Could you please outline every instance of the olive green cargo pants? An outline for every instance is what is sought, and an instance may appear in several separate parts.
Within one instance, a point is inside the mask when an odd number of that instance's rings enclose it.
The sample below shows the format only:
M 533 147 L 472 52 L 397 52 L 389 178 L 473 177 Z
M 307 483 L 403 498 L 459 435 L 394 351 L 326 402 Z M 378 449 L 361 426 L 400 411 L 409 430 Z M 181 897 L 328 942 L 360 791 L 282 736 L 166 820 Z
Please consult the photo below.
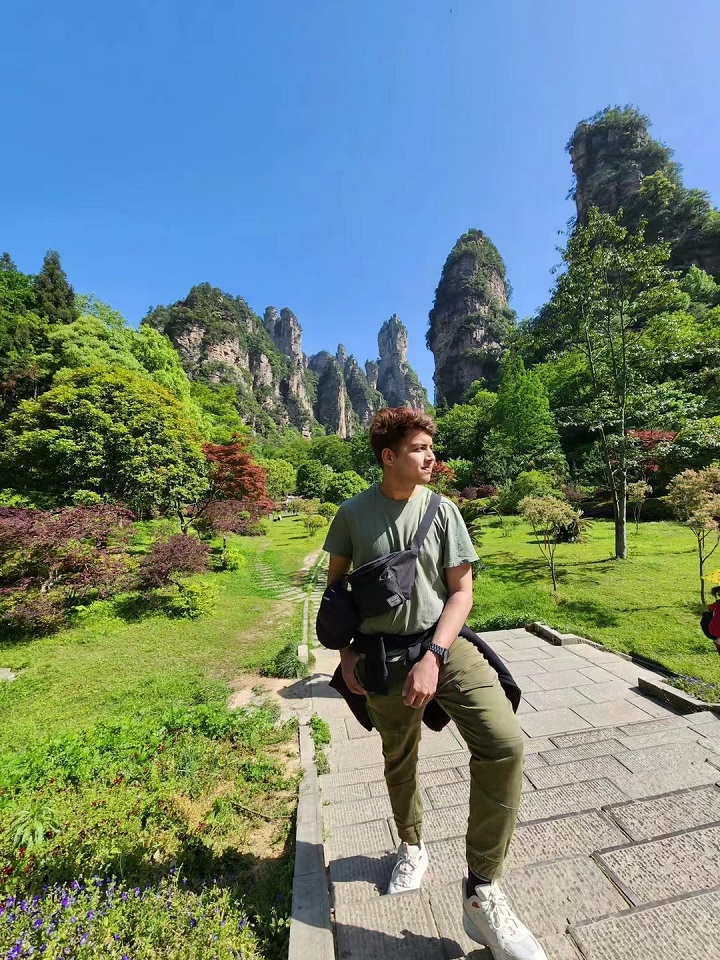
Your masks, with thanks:
M 492 879 L 499 878 L 513 834 L 521 797 L 524 736 L 494 671 L 474 645 L 461 636 L 451 645 L 448 663 L 440 669 L 436 699 L 455 723 L 470 752 L 470 793 L 468 827 L 466 839 L 467 861 L 474 874 Z M 401 693 L 410 668 L 401 662 L 389 664 L 389 695 L 367 694 L 368 713 L 381 736 L 385 765 L 384 772 L 397 830 L 401 840 L 416 845 L 422 838 L 423 809 L 417 774 L 418 750 L 421 737 L 423 711 L 405 706 Z M 362 681 L 364 672 L 362 659 L 358 665 L 358 677 Z M 458 784 L 458 802 L 462 802 L 462 785 Z

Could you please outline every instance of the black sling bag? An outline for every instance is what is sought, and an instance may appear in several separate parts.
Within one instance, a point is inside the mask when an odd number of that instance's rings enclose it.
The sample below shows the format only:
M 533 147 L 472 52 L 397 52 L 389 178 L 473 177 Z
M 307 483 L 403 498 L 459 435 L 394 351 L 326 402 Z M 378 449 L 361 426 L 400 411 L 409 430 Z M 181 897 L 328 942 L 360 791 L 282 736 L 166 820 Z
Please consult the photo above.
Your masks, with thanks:
M 358 630 L 362 619 L 381 615 L 405 603 L 410 597 L 416 578 L 417 558 L 441 504 L 441 497 L 433 492 L 414 538 L 408 547 L 368 562 L 328 586 L 322 598 L 316 621 L 316 631 L 318 639 L 322 645 L 331 649 L 340 649 L 348 644 Z

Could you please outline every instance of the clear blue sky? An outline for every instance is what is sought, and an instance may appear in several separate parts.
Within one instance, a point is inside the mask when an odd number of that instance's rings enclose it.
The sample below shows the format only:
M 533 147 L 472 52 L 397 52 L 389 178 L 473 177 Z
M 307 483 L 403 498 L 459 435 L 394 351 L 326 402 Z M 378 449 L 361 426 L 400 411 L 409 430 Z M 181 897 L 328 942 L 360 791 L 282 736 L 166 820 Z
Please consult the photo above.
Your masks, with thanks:
M 4 144 L 0 154 L 0 250 L 7 248 L 24 271 L 36 272 L 47 248 L 57 248 L 76 291 L 96 293 L 136 324 L 150 305 L 178 300 L 195 282 L 208 281 L 244 298 L 260 313 L 267 304 L 292 307 L 302 323 L 306 353 L 342 343 L 362 361 L 377 354 L 376 334 L 382 322 L 396 311 L 410 330 L 410 360 L 430 388 L 433 358 L 423 347 L 427 316 L 444 260 L 459 234 L 474 226 L 491 236 L 506 261 L 518 315 L 528 315 L 547 298 L 559 230 L 572 213 L 570 165 L 563 147 L 577 122 L 609 104 L 633 103 L 653 119 L 653 134 L 674 148 L 688 184 L 709 190 L 714 203 L 720 203 L 720 128 L 717 122 L 720 3 L 698 0 L 685 10 L 670 0 L 612 0 L 591 4 L 568 0 L 210 0 L 126 0 L 122 3 L 25 1 L 4 6 L 0 58 Z

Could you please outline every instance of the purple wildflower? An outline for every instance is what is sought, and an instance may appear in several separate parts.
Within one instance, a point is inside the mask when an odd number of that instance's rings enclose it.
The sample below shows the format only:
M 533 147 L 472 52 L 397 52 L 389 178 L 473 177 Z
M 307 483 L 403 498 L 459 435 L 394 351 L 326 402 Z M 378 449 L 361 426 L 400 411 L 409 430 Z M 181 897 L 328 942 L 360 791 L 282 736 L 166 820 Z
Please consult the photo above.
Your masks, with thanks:
M 94 920 L 96 915 L 94 911 L 90 909 L 87 913 L 87 919 L 90 920 Z

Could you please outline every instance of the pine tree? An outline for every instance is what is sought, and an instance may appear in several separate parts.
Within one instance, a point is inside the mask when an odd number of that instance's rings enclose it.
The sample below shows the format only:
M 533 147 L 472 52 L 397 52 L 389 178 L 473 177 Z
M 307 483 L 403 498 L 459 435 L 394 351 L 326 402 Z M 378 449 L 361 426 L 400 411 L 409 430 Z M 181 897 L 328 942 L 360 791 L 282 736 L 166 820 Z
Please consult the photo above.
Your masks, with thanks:
M 0 258 L 0 271 L 7 272 L 18 272 L 16 265 L 8 252 L 4 252 Z
M 35 281 L 35 287 L 39 314 L 48 318 L 51 323 L 70 323 L 78 318 L 79 313 L 75 304 L 74 292 L 60 263 L 59 253 L 50 249 L 46 254 L 43 262 L 43 266 Z

